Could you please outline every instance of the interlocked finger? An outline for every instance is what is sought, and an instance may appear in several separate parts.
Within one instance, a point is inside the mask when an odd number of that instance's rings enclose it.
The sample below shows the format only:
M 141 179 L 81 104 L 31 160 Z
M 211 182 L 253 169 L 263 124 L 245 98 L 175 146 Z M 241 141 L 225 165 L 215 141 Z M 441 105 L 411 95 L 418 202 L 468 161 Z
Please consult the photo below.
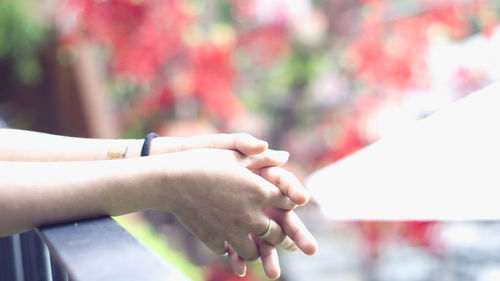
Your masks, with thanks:
M 312 235 L 307 229 L 297 215 L 292 211 L 285 211 L 273 208 L 265 207 L 263 209 L 264 213 L 274 220 L 276 220 L 281 226 L 283 230 L 298 247 L 300 249 L 306 254 L 310 255 L 314 254 L 318 250 L 318 246 L 316 241 Z
M 293 241 L 290 237 L 286 236 L 285 240 L 277 247 L 290 251 L 294 251 L 298 250 L 298 246 Z
M 246 155 L 252 155 L 256 154 L 261 153 L 266 150 L 268 146 L 267 142 L 256 138 L 248 134 L 242 133 L 238 133 L 234 134 L 222 134 L 210 135 L 208 138 L 205 136 L 200 137 L 204 140 L 208 139 L 208 147 L 213 148 L 220 149 L 224 149 L 235 150 L 240 152 Z
M 271 234 L 272 226 L 272 222 L 270 218 L 268 218 L 268 226 L 267 226 L 265 231 L 263 232 L 260 233 L 262 234 L 257 234 L 257 237 L 261 239 L 265 239 Z
M 249 234 L 239 233 L 228 238 L 228 242 L 239 255 L 242 258 L 247 261 L 252 261 L 256 260 L 259 256 L 257 248 L 254 241 L 252 239 Z
M 295 244 L 284 232 L 281 227 L 275 220 L 269 219 L 268 222 L 268 227 L 262 232 L 258 233 L 254 233 L 255 236 L 261 239 L 274 246 L 282 248 L 288 250 L 292 251 L 297 249 Z
M 269 279 L 274 280 L 280 277 L 280 272 L 279 259 L 275 247 L 265 241 L 259 239 L 255 239 L 258 246 L 261 259 L 265 274 Z
M 241 165 L 250 170 L 254 170 L 259 169 L 266 167 L 277 166 L 283 166 L 288 160 L 290 154 L 286 151 L 281 151 L 268 149 L 262 153 L 245 157 L 240 161 Z
M 229 262 L 232 269 L 234 273 L 241 277 L 245 275 L 246 273 L 246 263 L 230 245 L 226 243 L 228 251 Z
M 284 169 L 280 167 L 268 167 L 260 169 L 259 174 L 265 179 L 280 189 L 280 191 L 292 200 L 295 204 L 303 205 L 307 203 L 310 197 L 309 193 L 300 182 L 295 175 Z

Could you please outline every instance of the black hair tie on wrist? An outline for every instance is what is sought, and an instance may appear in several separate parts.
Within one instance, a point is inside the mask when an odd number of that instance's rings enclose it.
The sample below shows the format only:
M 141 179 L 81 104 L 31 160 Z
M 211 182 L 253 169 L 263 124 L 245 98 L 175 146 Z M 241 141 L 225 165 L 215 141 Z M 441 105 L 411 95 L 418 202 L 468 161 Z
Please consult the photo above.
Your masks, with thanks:
M 152 132 L 152 133 L 147 134 L 144 140 L 144 142 L 141 151 L 141 157 L 148 156 L 149 156 L 151 144 L 151 140 L 155 138 L 159 137 L 157 133 Z

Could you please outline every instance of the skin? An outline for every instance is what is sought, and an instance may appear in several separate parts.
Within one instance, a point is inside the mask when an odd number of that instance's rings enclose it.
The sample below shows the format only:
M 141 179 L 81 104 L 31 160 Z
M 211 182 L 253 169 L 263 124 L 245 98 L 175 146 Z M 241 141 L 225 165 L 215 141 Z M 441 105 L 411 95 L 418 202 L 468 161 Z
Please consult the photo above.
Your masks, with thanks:
M 0 129 L 0 161 L 81 161 L 106 160 L 108 149 L 118 142 L 129 147 L 125 158 L 139 158 L 144 139 L 123 139 L 119 140 L 109 139 L 96 139 L 69 137 L 14 129 Z M 150 155 L 155 155 L 201 148 L 208 148 L 233 150 L 249 156 L 265 152 L 268 147 L 267 142 L 255 138 L 247 134 L 242 133 L 238 134 L 219 134 L 188 137 L 158 137 L 151 141 Z M 282 151 L 273 154 L 273 159 L 282 164 L 288 160 L 288 152 Z
M 72 138 L 16 130 L 0 129 L 0 168 L 3 172 L 0 183 L 0 236 L 21 232 L 43 224 L 53 223 L 107 214 L 118 215 L 149 209 L 167 210 L 175 214 L 183 224 L 215 253 L 221 255 L 228 253 L 231 267 L 237 275 L 244 275 L 246 271 L 245 261 L 254 260 L 260 256 L 267 276 L 272 279 L 278 278 L 280 271 L 275 245 L 292 250 L 300 249 L 307 254 L 312 254 L 318 249 L 315 240 L 292 211 L 296 206 L 307 203 L 309 195 L 294 175 L 279 167 L 287 161 L 288 153 L 267 149 L 267 143 L 245 134 L 225 134 L 183 138 L 160 137 L 153 140 L 149 157 L 139 157 L 143 140 L 118 140 L 128 146 L 127 159 L 121 160 L 104 161 L 107 151 L 117 140 L 107 140 Z M 271 218 L 272 234 L 264 240 L 254 237 L 267 229 L 268 217 Z

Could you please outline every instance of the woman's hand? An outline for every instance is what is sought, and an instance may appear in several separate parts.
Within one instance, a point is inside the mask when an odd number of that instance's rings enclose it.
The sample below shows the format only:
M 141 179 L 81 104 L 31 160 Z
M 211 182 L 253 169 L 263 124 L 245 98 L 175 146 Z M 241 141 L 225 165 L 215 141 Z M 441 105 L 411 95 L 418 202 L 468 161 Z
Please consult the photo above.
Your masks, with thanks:
M 111 147 L 118 146 L 122 148 L 127 147 L 126 158 L 138 158 L 145 139 L 98 139 L 67 137 L 36 132 L 11 129 L 0 129 L 0 161 L 31 161 L 44 162 L 67 161 L 83 161 L 104 160 L 108 159 L 108 152 Z M 208 148 L 223 149 L 238 151 L 245 155 L 254 155 L 264 152 L 268 146 L 267 142 L 258 139 L 246 133 L 237 133 L 233 134 L 217 134 L 188 137 L 158 137 L 151 141 L 150 155 L 157 155 L 194 149 Z
M 286 239 L 290 239 L 288 236 L 292 237 L 293 243 L 292 245 L 298 245 L 301 250 L 308 255 L 312 255 L 315 254 L 318 248 L 317 242 L 298 217 L 293 211 L 287 211 L 269 207 L 265 207 L 264 212 L 273 220 L 283 227 L 285 234 L 288 235 Z M 258 248 L 264 271 L 267 277 L 273 280 L 279 278 L 280 274 L 279 258 L 275 246 L 266 240 L 252 236 L 253 239 Z M 227 244 L 230 265 L 234 273 L 240 276 L 246 275 L 246 263 L 231 246 Z
M 204 148 L 232 150 L 237 151 L 247 156 L 254 155 L 265 152 L 268 147 L 268 142 L 256 138 L 246 133 L 233 133 L 231 134 L 219 134 L 203 135 L 188 137 L 159 137 L 152 140 L 150 155 L 156 155 L 165 153 L 178 152 L 195 149 L 204 149 Z
M 288 159 L 288 152 L 268 150 L 267 143 L 246 134 L 222 134 L 180 138 L 159 137 L 153 140 L 149 157 L 139 157 L 143 140 L 120 140 L 73 138 L 19 130 L 1 129 L 0 166 L 5 173 L 0 182 L 0 236 L 13 234 L 40 225 L 107 214 L 118 215 L 148 209 L 164 209 L 173 211 L 187 227 L 217 254 L 229 254 L 234 273 L 241 273 L 246 268 L 244 260 L 253 260 L 260 254 L 267 275 L 274 279 L 279 272 L 274 246 L 292 249 L 296 247 L 309 254 L 317 250 L 315 241 L 298 219 L 294 220 L 292 209 L 307 202 L 309 195 L 293 175 L 280 168 Z M 107 161 L 92 161 L 107 159 L 107 152 L 116 142 L 128 148 L 127 160 Z M 254 236 L 266 232 L 270 222 L 271 234 L 263 240 Z M 19 173 L 30 176 L 19 178 Z
M 288 236 L 298 241 L 297 247 L 310 255 L 316 251 L 316 243 L 303 224 L 293 220 L 282 220 L 287 211 L 304 204 L 308 201 L 309 195 L 294 175 L 276 166 L 285 163 L 289 154 L 268 149 L 263 153 L 247 157 L 234 151 L 211 149 L 201 149 L 169 154 L 176 158 L 174 171 L 181 175 L 170 192 L 175 191 L 168 196 L 176 200 L 167 208 L 174 213 L 182 223 L 215 253 L 221 255 L 229 252 L 232 270 L 241 275 L 245 270 L 245 260 L 255 260 L 260 254 L 266 272 L 270 278 L 276 278 L 277 273 L 279 277 L 279 266 L 276 261 L 277 257 L 273 245 L 295 250 L 296 246 Z M 271 233 L 265 240 L 256 238 L 254 234 L 261 234 L 265 232 L 271 221 Z M 272 217 L 263 213 L 264 208 L 284 212 Z M 283 229 L 287 230 L 286 235 Z
M 259 256 L 255 244 L 248 233 L 260 234 L 266 231 L 269 219 L 261 212 L 264 205 L 286 210 L 294 209 L 296 205 L 291 199 L 283 195 L 280 190 L 263 178 L 253 173 L 242 164 L 251 166 L 255 163 L 269 161 L 265 155 L 254 158 L 255 162 L 251 163 L 239 153 L 227 150 L 205 149 L 187 151 L 171 154 L 176 164 L 173 170 L 169 168 L 168 174 L 176 173 L 178 176 L 171 186 L 168 197 L 175 198 L 170 204 L 167 209 L 176 215 L 183 224 L 213 251 L 217 254 L 226 254 L 225 240 L 246 260 L 255 260 Z

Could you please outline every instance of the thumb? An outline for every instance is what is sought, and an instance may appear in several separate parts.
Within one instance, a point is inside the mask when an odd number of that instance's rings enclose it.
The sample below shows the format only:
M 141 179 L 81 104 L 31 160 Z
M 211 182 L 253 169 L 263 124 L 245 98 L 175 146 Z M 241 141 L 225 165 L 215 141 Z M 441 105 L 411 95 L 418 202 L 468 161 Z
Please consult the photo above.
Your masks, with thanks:
M 241 134 L 234 134 L 234 148 L 240 152 L 248 156 L 257 154 L 265 152 L 268 147 L 268 143 L 266 141 L 256 138 L 249 134 L 243 133 L 239 133 Z
M 244 167 L 248 169 L 253 171 L 268 167 L 281 166 L 287 162 L 289 158 L 289 154 L 287 151 L 267 149 L 262 153 L 245 157 L 242 158 L 240 164 Z

